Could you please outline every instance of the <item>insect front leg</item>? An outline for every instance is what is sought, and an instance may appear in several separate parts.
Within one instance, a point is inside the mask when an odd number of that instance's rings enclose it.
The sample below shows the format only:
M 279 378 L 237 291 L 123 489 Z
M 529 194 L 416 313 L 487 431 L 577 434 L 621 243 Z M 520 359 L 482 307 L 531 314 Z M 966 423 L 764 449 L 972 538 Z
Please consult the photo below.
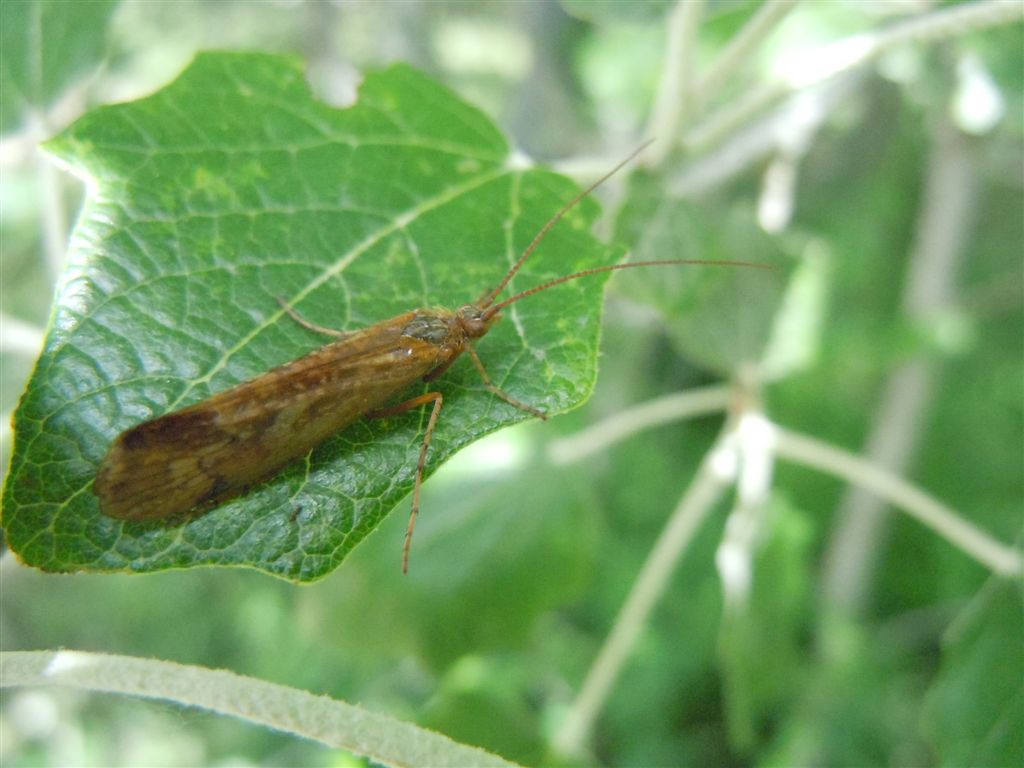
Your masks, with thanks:
M 471 344 L 466 344 L 465 351 L 469 354 L 483 381 L 484 385 L 490 392 L 516 408 L 523 410 L 536 416 L 543 420 L 547 420 L 547 414 L 539 409 L 524 403 L 516 399 L 493 383 L 488 374 L 474 348 Z
M 390 416 L 410 410 L 426 403 L 433 402 L 433 407 L 428 421 L 420 451 L 415 478 L 413 496 L 413 501 L 403 548 L 403 573 L 407 573 L 413 533 L 420 508 L 420 495 L 425 465 L 429 448 L 443 402 L 443 397 L 440 392 L 430 392 L 385 409 L 372 411 L 366 415 L 371 418 L 378 418 Z

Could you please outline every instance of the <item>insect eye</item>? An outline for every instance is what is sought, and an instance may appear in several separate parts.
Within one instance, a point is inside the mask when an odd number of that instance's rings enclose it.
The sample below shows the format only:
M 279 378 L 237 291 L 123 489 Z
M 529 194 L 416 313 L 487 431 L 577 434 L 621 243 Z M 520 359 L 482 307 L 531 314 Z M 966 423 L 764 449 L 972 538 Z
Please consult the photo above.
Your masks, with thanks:
M 465 333 L 471 338 L 478 338 L 482 336 L 486 333 L 493 321 L 491 317 L 485 317 L 485 312 L 475 305 L 467 305 L 460 308 L 457 314 L 458 320 Z

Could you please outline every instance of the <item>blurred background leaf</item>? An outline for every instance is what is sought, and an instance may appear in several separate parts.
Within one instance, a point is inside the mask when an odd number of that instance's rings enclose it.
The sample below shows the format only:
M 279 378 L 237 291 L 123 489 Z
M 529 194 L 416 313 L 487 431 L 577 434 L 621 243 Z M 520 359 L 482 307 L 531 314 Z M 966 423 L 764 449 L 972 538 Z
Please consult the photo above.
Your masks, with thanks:
M 633 243 L 633 257 L 638 260 L 664 258 L 672 254 L 687 258 L 753 262 L 773 266 L 777 271 L 700 266 L 661 275 L 656 279 L 636 279 L 636 275 L 622 275 L 622 293 L 659 312 L 668 334 L 680 355 L 726 378 L 742 366 L 757 364 L 767 353 L 776 316 L 780 310 L 788 269 L 797 256 L 788 253 L 785 244 L 774 241 L 758 224 L 754 212 L 720 200 L 697 203 L 664 197 L 664 180 L 636 183 L 616 234 L 625 241 Z
M 117 7 L 117 0 L 86 0 L 74 3 L 59 3 L 42 0 L 14 0 L 4 3 L 0 13 L 0 133 L 7 133 L 54 104 L 78 80 L 84 77 L 100 63 L 105 53 L 107 23 Z
M 968 763 L 982 765 L 1012 765 L 1024 751 L 1024 735 L 1017 726 L 1024 717 L 1024 656 L 1020 651 L 1020 643 L 1014 641 L 1024 620 L 1020 584 L 992 582 L 980 592 L 949 629 L 944 640 L 944 659 L 928 697 L 923 726 L 938 747 L 944 766 Z

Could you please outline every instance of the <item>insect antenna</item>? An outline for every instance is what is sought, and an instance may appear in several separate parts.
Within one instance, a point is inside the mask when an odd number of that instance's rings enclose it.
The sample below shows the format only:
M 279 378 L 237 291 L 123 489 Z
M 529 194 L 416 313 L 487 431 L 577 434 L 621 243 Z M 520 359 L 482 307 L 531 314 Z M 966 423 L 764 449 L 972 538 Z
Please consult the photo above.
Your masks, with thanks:
M 619 270 L 655 266 L 680 265 L 709 265 L 747 267 L 774 270 L 773 266 L 768 264 L 731 260 L 679 259 L 654 260 L 599 266 L 556 278 L 521 292 L 496 304 L 489 306 L 483 314 L 482 319 L 490 318 L 512 303 L 560 284 L 587 276 Z
M 532 254 L 554 225 L 559 222 L 563 216 L 598 187 L 615 174 L 652 143 L 655 139 L 650 139 L 642 144 L 613 168 L 568 202 L 545 223 L 537 233 L 519 258 L 496 287 L 485 294 L 477 304 L 480 309 L 486 309 L 491 306 L 497 297 L 507 286 L 524 263 Z

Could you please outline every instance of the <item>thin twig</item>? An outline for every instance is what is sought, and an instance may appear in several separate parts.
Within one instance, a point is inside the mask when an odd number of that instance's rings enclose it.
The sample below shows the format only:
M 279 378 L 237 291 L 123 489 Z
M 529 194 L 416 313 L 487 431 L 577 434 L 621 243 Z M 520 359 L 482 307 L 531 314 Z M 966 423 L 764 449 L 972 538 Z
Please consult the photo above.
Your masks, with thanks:
M 971 230 L 976 194 L 972 143 L 943 116 L 937 118 L 914 242 L 908 256 L 907 276 L 903 288 L 903 311 L 911 323 L 927 323 L 929 318 L 957 303 L 956 277 L 965 252 L 964 243 Z M 849 488 L 840 503 L 831 543 L 826 558 L 823 593 L 828 603 L 850 613 L 858 612 L 867 598 L 875 563 L 883 544 L 888 517 L 884 502 L 861 487 Z M 888 376 L 863 452 L 870 461 L 900 475 L 915 453 L 932 400 L 939 369 L 937 360 L 921 357 L 902 364 Z
M 736 474 L 736 449 L 725 431 L 715 447 L 708 453 L 650 553 L 597 658 L 592 666 L 553 743 L 558 752 L 566 756 L 580 754 L 588 740 L 594 721 L 604 704 L 654 606 L 665 592 L 670 577 L 696 532 Z
M 756 405 L 734 415 L 736 421 L 735 438 L 738 462 L 737 488 L 733 507 L 726 520 L 725 531 L 716 551 L 715 562 L 721 579 L 725 611 L 743 611 L 747 608 L 754 577 L 754 563 L 758 546 L 763 540 L 769 522 L 767 513 L 771 494 L 775 458 L 774 441 L 775 429 L 760 409 Z
M 552 442 L 548 447 L 549 457 L 556 464 L 569 464 L 580 461 L 640 432 L 676 421 L 723 411 L 728 407 L 730 399 L 730 388 L 726 385 L 716 385 L 661 397 L 636 406 L 619 411 L 597 423 L 572 435 Z
M 996 573 L 1009 577 L 1024 574 L 1024 554 L 999 542 L 971 524 L 955 511 L 898 476 L 856 455 L 811 437 L 777 427 L 776 446 L 779 456 L 841 478 L 853 484 L 869 489 L 932 529 L 951 543 Z
M 1009 24 L 1024 18 L 1024 3 L 1004 0 L 986 0 L 937 10 L 896 24 L 873 33 L 842 39 L 824 48 L 814 59 L 826 64 L 813 68 L 803 67 L 786 82 L 760 84 L 732 100 L 723 108 L 689 130 L 683 140 L 687 148 L 700 154 L 718 143 L 756 115 L 795 92 L 813 87 L 831 78 L 864 66 L 896 47 L 917 41 L 935 42 L 961 36 L 972 31 Z
M 659 139 L 644 160 L 645 165 L 652 167 L 659 165 L 677 143 L 682 128 L 688 117 L 693 100 L 695 77 L 695 57 L 697 33 L 704 6 L 704 0 L 679 0 L 668 16 L 667 42 L 665 60 L 657 94 L 646 135 Z
M 747 58 L 752 50 L 756 48 L 800 2 L 800 0 L 775 0 L 762 5 L 737 34 L 732 37 L 726 46 L 699 80 L 696 89 L 696 100 L 698 104 L 709 99 L 718 90 L 721 85 Z

